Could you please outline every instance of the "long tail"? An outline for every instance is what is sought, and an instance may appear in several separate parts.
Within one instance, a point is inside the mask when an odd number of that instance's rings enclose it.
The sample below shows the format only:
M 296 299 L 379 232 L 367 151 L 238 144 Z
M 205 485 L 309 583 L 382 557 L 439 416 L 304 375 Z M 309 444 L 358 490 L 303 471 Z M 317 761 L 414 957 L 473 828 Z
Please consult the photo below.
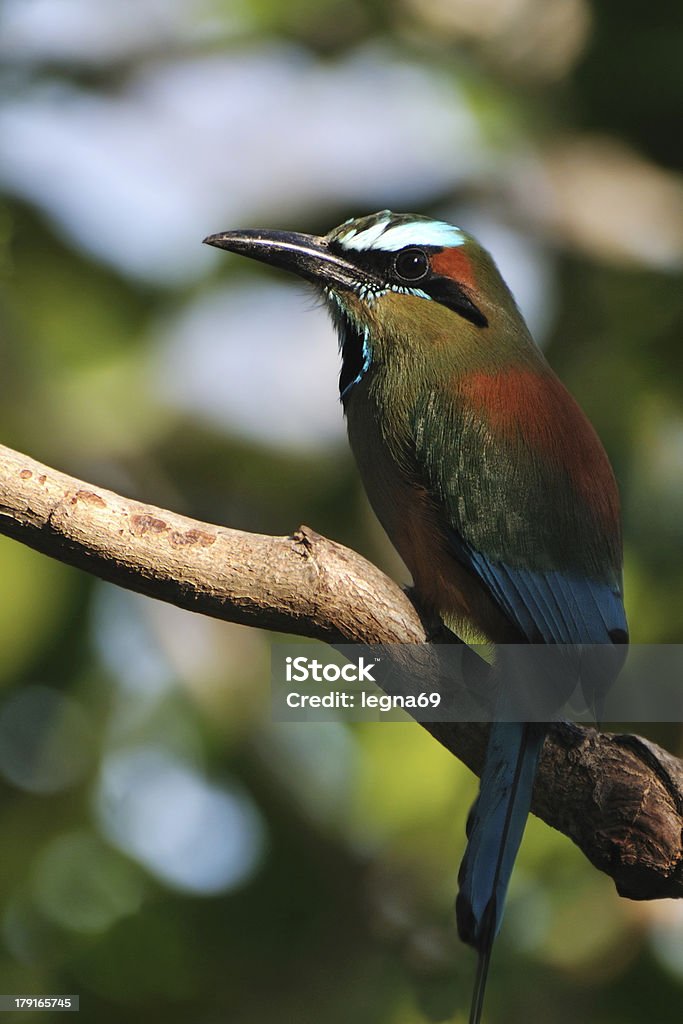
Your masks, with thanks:
M 467 828 L 468 843 L 459 873 L 459 892 L 456 903 L 457 924 L 461 939 L 474 947 L 479 952 L 479 962 L 471 1009 L 470 1024 L 479 1024 L 492 945 L 501 923 L 506 894 L 515 858 L 521 842 L 530 807 L 534 778 L 546 730 L 545 725 L 508 722 L 495 722 L 492 726 L 477 799 L 470 812 Z

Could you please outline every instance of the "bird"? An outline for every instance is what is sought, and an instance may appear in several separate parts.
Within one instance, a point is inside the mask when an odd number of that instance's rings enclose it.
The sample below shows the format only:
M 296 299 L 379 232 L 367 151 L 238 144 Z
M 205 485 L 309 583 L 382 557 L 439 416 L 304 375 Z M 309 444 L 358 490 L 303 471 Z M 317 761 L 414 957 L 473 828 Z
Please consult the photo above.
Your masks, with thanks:
M 592 425 L 534 342 L 513 297 L 489 252 L 461 227 L 428 216 L 387 211 L 350 219 L 323 236 L 287 231 L 250 229 L 222 232 L 205 238 L 207 244 L 295 273 L 314 285 L 326 303 L 338 336 L 341 359 L 339 387 L 351 447 L 371 506 L 412 576 L 417 598 L 461 634 L 499 645 L 568 645 L 588 703 L 599 708 L 623 661 L 628 629 L 623 600 L 621 521 L 618 489 L 608 457 Z M 503 712 L 492 721 L 477 797 L 468 819 L 466 848 L 459 874 L 456 916 L 459 936 L 479 953 L 469 1024 L 480 1024 L 492 946 L 501 924 L 506 893 L 530 808 L 535 775 L 548 726 L 542 722 L 509 721 Z M 595 662 L 590 672 L 591 651 L 614 653 Z

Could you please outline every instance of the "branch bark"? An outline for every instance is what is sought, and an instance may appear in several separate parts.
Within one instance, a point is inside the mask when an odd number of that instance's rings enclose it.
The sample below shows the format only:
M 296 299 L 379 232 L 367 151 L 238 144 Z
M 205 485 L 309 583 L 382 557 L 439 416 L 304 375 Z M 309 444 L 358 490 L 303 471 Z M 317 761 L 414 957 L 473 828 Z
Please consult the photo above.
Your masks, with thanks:
M 0 445 L 0 532 L 52 557 L 124 587 L 223 620 L 315 638 L 329 643 L 424 644 L 449 640 L 446 628 L 428 619 L 406 593 L 376 567 L 356 553 L 302 526 L 290 537 L 256 535 L 200 522 L 126 498 L 48 467 Z M 572 839 L 594 865 L 612 877 L 620 894 L 636 899 L 683 896 L 683 763 L 645 739 L 628 735 L 613 735 L 574 725 L 555 725 L 545 745 L 534 794 L 533 812 Z M 482 724 L 422 723 L 440 743 L 477 773 L 481 769 L 487 729 Z

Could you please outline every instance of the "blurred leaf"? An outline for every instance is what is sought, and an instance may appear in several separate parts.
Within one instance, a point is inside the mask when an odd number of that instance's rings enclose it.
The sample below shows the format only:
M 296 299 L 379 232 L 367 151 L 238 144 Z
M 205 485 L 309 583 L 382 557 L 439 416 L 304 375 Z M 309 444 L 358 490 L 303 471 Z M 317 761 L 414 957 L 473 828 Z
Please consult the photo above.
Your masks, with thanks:
M 0 683 L 6 685 L 13 682 L 18 674 L 34 661 L 42 646 L 50 641 L 60 627 L 64 625 L 70 613 L 70 598 L 74 591 L 74 571 L 10 539 L 0 536 L 0 562 L 2 569 L 0 580 Z

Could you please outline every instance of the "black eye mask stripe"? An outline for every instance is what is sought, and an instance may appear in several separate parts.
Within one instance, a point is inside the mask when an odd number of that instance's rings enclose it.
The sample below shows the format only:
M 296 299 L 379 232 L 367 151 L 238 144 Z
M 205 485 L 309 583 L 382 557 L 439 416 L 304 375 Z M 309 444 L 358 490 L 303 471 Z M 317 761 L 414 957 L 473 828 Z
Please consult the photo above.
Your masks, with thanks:
M 339 251 L 347 259 L 352 259 L 362 273 L 364 269 L 386 281 L 387 286 L 402 289 L 416 288 L 427 294 L 431 299 L 448 308 L 477 327 L 484 328 L 488 326 L 487 318 L 469 297 L 458 283 L 449 277 L 436 274 L 430 269 L 426 276 L 415 280 L 401 277 L 396 271 L 396 263 L 402 251 L 421 249 L 429 257 L 443 250 L 434 246 L 408 246 L 397 252 L 384 251 L 380 249 L 351 252 L 345 250 L 337 244 L 333 243 L 329 247 L 334 251 Z
M 419 282 L 419 287 L 435 301 L 450 309 L 479 328 L 488 327 L 488 321 L 486 317 L 465 293 L 463 289 L 453 279 L 443 276 L 434 276 Z

